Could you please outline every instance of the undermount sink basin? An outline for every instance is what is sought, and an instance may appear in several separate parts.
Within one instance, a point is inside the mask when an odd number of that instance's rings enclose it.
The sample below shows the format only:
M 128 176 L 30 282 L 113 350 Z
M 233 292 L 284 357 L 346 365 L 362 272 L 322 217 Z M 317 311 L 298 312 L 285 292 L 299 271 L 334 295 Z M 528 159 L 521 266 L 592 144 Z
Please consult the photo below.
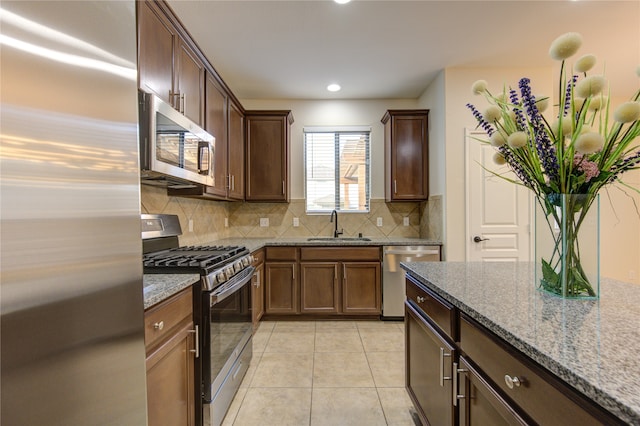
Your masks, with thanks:
M 306 239 L 308 240 L 306 241 L 334 241 L 338 242 L 343 241 L 371 241 L 371 239 L 366 237 L 336 237 L 311 237 Z

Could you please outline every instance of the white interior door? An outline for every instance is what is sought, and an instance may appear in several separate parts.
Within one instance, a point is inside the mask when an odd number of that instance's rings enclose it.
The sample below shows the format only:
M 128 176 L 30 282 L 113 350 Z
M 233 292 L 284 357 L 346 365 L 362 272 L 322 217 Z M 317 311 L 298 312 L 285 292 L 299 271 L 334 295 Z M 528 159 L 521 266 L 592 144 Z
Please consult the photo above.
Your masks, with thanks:
M 474 139 L 486 137 L 483 132 L 467 131 L 465 139 L 466 147 L 466 215 L 467 219 L 466 250 L 468 261 L 530 261 L 530 233 L 531 193 L 529 189 L 501 179 L 483 168 L 501 173 L 511 178 L 516 179 L 507 166 L 498 166 L 493 160 L 495 149 Z

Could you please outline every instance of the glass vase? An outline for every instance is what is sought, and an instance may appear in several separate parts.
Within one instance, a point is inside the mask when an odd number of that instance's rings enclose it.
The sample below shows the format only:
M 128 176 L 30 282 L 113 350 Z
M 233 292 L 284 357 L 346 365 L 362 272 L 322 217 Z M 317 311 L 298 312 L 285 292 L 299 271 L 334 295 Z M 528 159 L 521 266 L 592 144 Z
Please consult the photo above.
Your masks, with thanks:
M 534 224 L 535 234 L 534 257 L 536 265 L 534 281 L 537 288 L 541 291 L 564 298 L 598 299 L 599 295 L 599 194 L 549 194 L 543 197 L 537 197 Z

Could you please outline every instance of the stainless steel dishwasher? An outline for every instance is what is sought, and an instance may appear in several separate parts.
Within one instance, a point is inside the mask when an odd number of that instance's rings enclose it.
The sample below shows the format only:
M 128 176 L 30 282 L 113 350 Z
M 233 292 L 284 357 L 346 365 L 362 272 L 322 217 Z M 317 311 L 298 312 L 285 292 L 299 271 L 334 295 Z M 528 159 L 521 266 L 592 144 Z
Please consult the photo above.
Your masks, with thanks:
M 441 247 L 438 245 L 422 245 L 420 246 L 383 246 L 382 306 L 382 319 L 392 320 L 404 318 L 404 302 L 406 297 L 405 284 L 405 275 L 404 271 L 400 266 L 400 262 L 425 261 L 441 261 Z

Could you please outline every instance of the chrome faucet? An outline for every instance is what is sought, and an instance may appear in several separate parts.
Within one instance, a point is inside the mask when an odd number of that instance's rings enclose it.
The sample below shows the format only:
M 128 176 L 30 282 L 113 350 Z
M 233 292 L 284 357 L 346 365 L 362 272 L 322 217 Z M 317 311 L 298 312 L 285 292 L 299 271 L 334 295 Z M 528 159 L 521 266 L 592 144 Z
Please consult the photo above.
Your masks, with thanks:
M 339 232 L 338 229 L 338 217 L 336 209 L 331 212 L 330 222 L 333 223 L 334 221 L 334 215 L 335 217 L 334 236 L 334 238 L 338 238 L 338 236 L 343 234 L 343 230 L 342 228 Z

